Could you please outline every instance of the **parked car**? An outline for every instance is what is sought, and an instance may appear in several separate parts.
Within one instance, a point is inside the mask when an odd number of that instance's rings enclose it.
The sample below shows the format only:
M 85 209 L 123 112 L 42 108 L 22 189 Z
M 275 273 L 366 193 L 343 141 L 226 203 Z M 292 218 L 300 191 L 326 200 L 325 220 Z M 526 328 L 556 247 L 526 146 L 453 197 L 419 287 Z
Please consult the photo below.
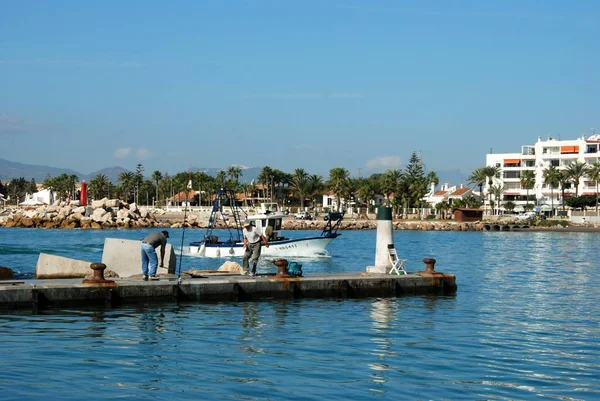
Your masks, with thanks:
M 516 216 L 516 219 L 519 220 L 525 220 L 532 219 L 536 217 L 536 212 L 530 211 L 531 212 L 526 212 L 520 215 Z
M 312 215 L 308 212 L 302 211 L 295 213 L 295 217 L 296 219 L 307 220 L 311 220 L 313 219 Z

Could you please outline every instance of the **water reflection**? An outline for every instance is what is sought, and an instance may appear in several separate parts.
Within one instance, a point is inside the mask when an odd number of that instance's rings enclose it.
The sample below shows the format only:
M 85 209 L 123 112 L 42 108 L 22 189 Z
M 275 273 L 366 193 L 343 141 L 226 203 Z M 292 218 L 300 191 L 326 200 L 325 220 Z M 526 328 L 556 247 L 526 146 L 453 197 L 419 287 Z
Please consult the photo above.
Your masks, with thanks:
M 394 354 L 392 351 L 393 343 L 390 331 L 394 317 L 394 302 L 389 299 L 379 299 L 372 302 L 370 315 L 373 328 L 371 331 L 373 335 L 371 339 L 374 346 L 370 354 L 376 357 L 375 361 L 368 364 L 369 369 L 373 371 L 370 376 L 372 383 L 379 385 L 388 382 L 388 377 L 386 373 L 389 369 L 389 365 L 386 363 L 386 359 Z M 370 391 L 381 391 L 381 388 L 371 388 Z

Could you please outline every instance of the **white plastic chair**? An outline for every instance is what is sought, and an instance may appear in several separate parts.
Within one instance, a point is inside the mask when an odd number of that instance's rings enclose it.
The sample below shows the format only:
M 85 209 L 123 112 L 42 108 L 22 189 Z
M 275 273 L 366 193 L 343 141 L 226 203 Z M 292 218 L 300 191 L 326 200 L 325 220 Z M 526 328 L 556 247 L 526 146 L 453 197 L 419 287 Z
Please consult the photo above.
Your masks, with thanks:
M 404 274 L 404 275 L 408 274 L 404 267 L 405 259 L 399 259 L 396 250 L 393 244 L 388 244 L 388 254 L 390 262 L 392 265 L 392 267 L 388 273 L 389 274 L 395 274 L 399 275 Z

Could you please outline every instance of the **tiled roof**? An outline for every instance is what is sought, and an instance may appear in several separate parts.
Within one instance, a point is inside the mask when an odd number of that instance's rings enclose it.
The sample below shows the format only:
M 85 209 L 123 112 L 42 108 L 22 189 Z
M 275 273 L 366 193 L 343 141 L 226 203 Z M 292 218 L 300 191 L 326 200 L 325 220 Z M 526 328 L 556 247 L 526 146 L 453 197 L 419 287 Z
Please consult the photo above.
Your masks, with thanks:
M 459 188 L 449 196 L 457 196 L 461 197 L 466 194 L 470 192 L 471 190 L 470 188 L 466 188 L 462 187 L 464 188 Z
M 187 199 L 186 196 L 186 192 L 184 191 L 179 192 L 181 193 L 176 194 L 172 197 L 168 198 L 168 200 L 178 202 L 188 201 L 193 200 L 195 195 L 195 191 L 189 191 L 187 194 Z

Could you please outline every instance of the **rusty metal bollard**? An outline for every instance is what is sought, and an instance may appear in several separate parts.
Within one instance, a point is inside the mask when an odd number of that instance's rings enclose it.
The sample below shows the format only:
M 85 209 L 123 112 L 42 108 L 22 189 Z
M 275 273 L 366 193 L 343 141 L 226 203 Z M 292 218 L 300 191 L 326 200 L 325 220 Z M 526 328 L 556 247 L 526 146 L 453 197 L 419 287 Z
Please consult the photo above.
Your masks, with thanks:
M 102 263 L 93 263 L 89 266 L 93 271 L 93 275 L 92 279 L 86 279 L 81 282 L 87 284 L 110 284 L 115 282 L 104 278 L 104 271 L 107 266 Z
M 277 259 L 272 261 L 273 264 L 277 266 L 278 269 L 277 276 L 288 276 L 287 269 L 289 262 L 285 259 Z
M 424 258 L 423 261 L 424 262 L 426 266 L 425 271 L 425 273 L 435 273 L 435 267 L 436 259 L 432 258 Z

